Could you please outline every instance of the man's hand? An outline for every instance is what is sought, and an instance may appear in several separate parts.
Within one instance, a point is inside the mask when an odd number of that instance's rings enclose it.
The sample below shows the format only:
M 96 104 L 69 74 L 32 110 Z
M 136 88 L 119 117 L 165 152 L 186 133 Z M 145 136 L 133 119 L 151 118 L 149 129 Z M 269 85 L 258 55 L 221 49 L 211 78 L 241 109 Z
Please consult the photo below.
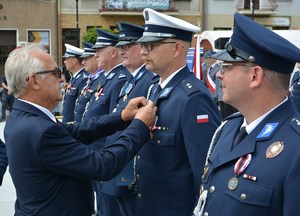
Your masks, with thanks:
M 147 99 L 146 101 L 145 97 L 138 97 L 130 100 L 124 110 L 122 110 L 121 115 L 122 120 L 126 122 L 132 120 L 135 116 L 139 109 L 147 104 Z
M 136 115 L 135 114 L 135 118 L 140 120 L 144 122 L 149 128 L 153 126 L 155 122 L 156 118 L 157 107 L 156 107 L 152 101 L 148 101 L 147 105 L 139 109 Z

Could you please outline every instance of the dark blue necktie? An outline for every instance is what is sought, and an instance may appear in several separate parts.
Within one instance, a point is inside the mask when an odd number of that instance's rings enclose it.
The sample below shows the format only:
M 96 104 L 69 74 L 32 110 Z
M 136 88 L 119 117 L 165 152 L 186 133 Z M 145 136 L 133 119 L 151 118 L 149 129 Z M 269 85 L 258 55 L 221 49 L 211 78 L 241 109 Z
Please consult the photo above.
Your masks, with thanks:
M 162 89 L 160 85 L 159 84 L 155 90 L 154 95 L 155 96 L 156 96 L 160 93 Z
M 244 125 L 239 131 L 236 136 L 234 140 L 233 147 L 233 148 L 243 140 L 248 134 L 246 130 L 246 128 Z

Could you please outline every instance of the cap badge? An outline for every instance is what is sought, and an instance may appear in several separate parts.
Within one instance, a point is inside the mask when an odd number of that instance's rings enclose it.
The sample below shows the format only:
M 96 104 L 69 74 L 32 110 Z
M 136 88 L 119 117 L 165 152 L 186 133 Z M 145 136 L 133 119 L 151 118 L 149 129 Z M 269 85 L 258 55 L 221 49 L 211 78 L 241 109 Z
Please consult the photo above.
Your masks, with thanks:
M 283 151 L 284 147 L 284 143 L 280 141 L 276 141 L 278 142 L 275 142 L 268 147 L 266 151 L 266 158 L 273 158 L 277 156 Z
M 149 14 L 147 10 L 145 12 L 145 17 L 144 15 L 145 21 L 149 21 Z

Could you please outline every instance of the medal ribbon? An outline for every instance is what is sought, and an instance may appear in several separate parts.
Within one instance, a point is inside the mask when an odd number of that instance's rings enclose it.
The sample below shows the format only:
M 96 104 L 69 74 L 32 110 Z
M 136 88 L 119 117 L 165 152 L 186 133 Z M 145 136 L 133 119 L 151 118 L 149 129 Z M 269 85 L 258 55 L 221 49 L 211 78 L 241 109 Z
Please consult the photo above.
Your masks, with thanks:
M 239 158 L 239 159 L 236 163 L 234 167 L 234 173 L 235 177 L 236 177 L 240 176 L 247 167 L 251 161 L 252 157 L 252 155 L 250 154 L 246 154 L 248 155 L 245 155 Z

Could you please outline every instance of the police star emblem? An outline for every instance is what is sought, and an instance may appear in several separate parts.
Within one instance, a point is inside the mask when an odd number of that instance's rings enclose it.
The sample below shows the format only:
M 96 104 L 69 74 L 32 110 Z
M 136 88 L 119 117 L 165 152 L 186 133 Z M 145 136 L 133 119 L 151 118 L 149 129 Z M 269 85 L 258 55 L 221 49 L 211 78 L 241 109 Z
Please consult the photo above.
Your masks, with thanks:
M 266 158 L 269 158 L 267 159 L 273 158 L 277 156 L 283 151 L 284 147 L 284 143 L 280 141 L 278 141 L 273 143 L 267 148 L 266 153 Z

